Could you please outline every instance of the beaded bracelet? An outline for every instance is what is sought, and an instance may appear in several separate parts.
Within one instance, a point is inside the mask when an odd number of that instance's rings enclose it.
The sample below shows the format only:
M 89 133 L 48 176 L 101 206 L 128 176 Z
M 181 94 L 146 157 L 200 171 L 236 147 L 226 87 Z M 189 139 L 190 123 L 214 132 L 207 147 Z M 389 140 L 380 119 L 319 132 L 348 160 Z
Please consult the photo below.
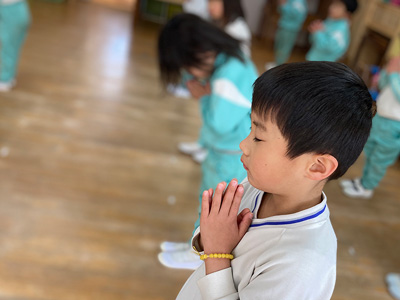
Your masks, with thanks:
M 231 254 L 222 254 L 216 253 L 214 254 L 208 254 L 210 255 L 204 254 L 199 257 L 201 258 L 199 259 L 204 260 L 208 258 L 224 258 L 231 259 L 231 260 L 235 257 Z

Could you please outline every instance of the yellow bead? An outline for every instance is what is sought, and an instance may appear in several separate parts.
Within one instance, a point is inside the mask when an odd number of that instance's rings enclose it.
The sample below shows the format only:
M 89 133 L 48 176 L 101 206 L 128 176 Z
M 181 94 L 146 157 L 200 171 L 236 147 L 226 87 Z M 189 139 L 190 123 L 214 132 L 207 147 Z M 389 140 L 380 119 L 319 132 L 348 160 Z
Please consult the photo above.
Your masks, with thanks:
M 218 254 L 218 258 L 221 258 L 221 254 Z
M 226 258 L 226 254 L 222 254 L 222 258 Z
M 211 254 L 207 257 L 212 258 L 214 258 L 214 256 L 215 255 Z

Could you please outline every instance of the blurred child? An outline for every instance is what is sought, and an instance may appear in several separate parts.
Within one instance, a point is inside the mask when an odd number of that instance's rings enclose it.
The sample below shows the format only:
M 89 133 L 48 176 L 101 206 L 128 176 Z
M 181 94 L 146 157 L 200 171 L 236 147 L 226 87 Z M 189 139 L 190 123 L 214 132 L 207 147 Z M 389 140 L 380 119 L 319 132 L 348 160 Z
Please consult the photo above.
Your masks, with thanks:
M 374 119 L 370 136 L 368 141 L 364 148 L 365 160 L 362 177 L 349 180 L 340 181 L 344 194 L 350 197 L 354 197 L 369 198 L 373 196 L 373 192 L 386 173 L 387 168 L 395 162 L 400 154 L 400 55 L 390 60 L 386 68 L 380 72 L 379 85 L 381 91 L 377 100 L 377 114 Z
M 255 81 L 251 117 L 252 123 L 251 134 L 239 145 L 243 152 L 242 161 L 248 177 L 240 184 L 235 180 L 231 181 L 225 192 L 226 182 L 218 184 L 215 190 L 204 190 L 200 226 L 193 236 L 192 245 L 200 251 L 201 258 L 205 261 L 189 278 L 178 295 L 177 300 L 224 299 L 242 299 L 331 300 L 336 278 L 337 240 L 330 221 L 326 195 L 322 192 L 326 182 L 341 177 L 356 160 L 361 152 L 369 134 L 373 114 L 371 97 L 362 79 L 343 64 L 328 62 L 304 62 L 282 65 L 268 71 Z
M 211 18 L 212 22 L 234 38 L 241 42 L 240 46 L 243 53 L 249 57 L 251 56 L 250 46 L 251 48 L 251 32 L 245 20 L 240 0 L 208 0 L 208 11 Z M 185 154 L 191 155 L 194 161 L 201 164 L 206 158 L 208 151 L 202 146 L 202 139 L 200 135 L 199 140 L 194 142 L 183 142 L 178 144 L 178 149 Z
M 266 70 L 276 66 L 287 62 L 291 54 L 293 48 L 295 44 L 298 34 L 307 16 L 307 0 L 279 0 L 279 9 L 280 17 L 274 43 L 275 62 L 266 64 Z
M 15 84 L 15 80 L 21 48 L 25 39 L 30 21 L 30 14 L 28 5 L 25 0 L 0 0 L 0 92 L 5 92 L 11 90 Z
M 208 4 L 209 14 L 213 22 L 227 33 L 233 37 L 241 42 L 241 49 L 243 53 L 249 57 L 251 57 L 251 41 L 252 35 L 247 23 L 246 23 L 243 11 L 240 0 L 208 0 Z
M 311 47 L 306 56 L 307 61 L 338 61 L 346 52 L 350 43 L 350 22 L 351 16 L 356 10 L 358 5 L 356 0 L 334 0 L 329 7 L 328 17 L 325 21 L 317 20 L 311 23 L 309 27 L 309 30 L 311 34 Z
M 246 175 L 241 165 L 240 159 L 241 153 L 239 146 L 240 141 L 248 134 L 250 126 L 249 116 L 251 105 L 252 84 L 257 77 L 257 73 L 254 64 L 240 50 L 239 42 L 214 25 L 207 22 L 194 15 L 182 14 L 171 19 L 162 30 L 159 39 L 159 61 L 162 81 L 165 85 L 180 82 L 184 73 L 192 78 L 185 83 L 193 97 L 199 101 L 202 120 L 201 137 L 202 143 L 209 153 L 202 165 L 202 174 L 201 191 L 210 186 L 214 186 L 219 182 L 223 180 L 229 181 L 233 178 L 243 179 Z M 196 268 L 201 262 L 198 256 L 193 253 L 188 243 L 176 243 L 166 242 L 161 245 L 164 252 L 159 255 L 160 260 L 165 266 L 180 268 Z M 199 225 L 199 220 L 195 224 L 196 229 Z

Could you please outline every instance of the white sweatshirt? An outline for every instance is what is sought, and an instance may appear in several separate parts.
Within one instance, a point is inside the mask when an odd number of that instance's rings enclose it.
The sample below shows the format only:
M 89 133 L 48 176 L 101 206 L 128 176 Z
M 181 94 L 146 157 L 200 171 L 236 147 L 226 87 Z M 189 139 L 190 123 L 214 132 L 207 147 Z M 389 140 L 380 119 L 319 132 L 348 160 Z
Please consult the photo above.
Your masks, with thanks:
M 327 199 L 324 193 L 322 203 L 311 208 L 294 214 L 276 216 L 263 219 L 257 219 L 257 214 L 263 194 L 263 192 L 256 189 L 245 179 L 243 183 L 245 190 L 240 209 L 249 208 L 254 214 L 254 219 L 248 231 L 233 252 L 234 258 L 231 263 L 231 267 L 205 276 L 205 265 L 203 263 L 189 278 L 178 295 L 177 300 L 209 300 L 213 299 L 234 300 L 238 299 L 247 300 L 265 299 L 270 300 L 326 300 L 330 299 L 334 289 L 336 277 L 336 263 L 337 241 L 329 217 L 329 210 L 326 203 Z M 197 245 L 199 229 L 198 228 L 192 241 L 193 245 Z

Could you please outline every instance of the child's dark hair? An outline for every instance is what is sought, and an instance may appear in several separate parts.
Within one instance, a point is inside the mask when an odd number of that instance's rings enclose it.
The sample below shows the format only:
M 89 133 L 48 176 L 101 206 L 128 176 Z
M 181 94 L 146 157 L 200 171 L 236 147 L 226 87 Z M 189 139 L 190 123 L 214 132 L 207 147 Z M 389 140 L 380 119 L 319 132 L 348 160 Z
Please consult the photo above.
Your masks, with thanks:
M 287 156 L 292 159 L 306 153 L 329 154 L 336 158 L 338 162 L 338 167 L 328 180 L 340 178 L 356 160 L 360 154 L 368 138 L 374 113 L 373 101 L 363 80 L 348 67 L 344 64 L 331 62 L 301 62 L 281 65 L 266 72 L 255 81 L 252 105 L 252 111 L 265 120 L 269 117 L 275 123 L 288 143 Z
M 347 11 L 351 13 L 352 14 L 357 10 L 358 4 L 357 0 L 339 0 L 345 4 Z
M 223 24 L 226 25 L 234 21 L 241 16 L 244 20 L 244 14 L 240 0 L 223 0 L 224 11 Z
M 240 42 L 230 36 L 222 30 L 197 16 L 192 14 L 179 14 L 174 17 L 165 25 L 160 34 L 158 42 L 158 50 L 159 64 L 162 82 L 166 85 L 170 83 L 175 84 L 179 82 L 181 75 L 181 69 L 185 67 L 196 67 L 201 68 L 203 64 L 202 58 L 202 54 L 209 52 L 224 53 L 228 56 L 233 56 L 243 61 L 242 55 L 240 49 Z

